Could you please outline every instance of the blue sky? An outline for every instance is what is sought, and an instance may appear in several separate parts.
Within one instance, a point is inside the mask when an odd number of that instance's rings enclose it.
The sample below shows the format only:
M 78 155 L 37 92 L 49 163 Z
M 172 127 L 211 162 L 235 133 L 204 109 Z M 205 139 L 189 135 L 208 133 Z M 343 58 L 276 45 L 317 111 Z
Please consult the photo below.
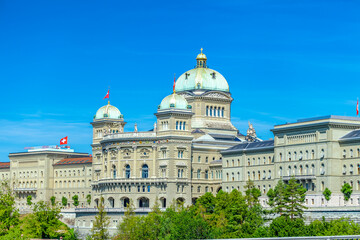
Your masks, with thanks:
M 57 144 L 62 137 L 69 136 L 69 143 L 76 151 L 89 152 L 92 132 L 90 123 L 97 109 L 107 103 L 103 98 L 109 85 L 111 89 L 111 103 L 119 108 L 127 122 L 127 131 L 132 130 L 136 121 L 140 130 L 149 130 L 156 119 L 153 114 L 164 97 L 171 93 L 174 72 L 177 76 L 194 67 L 196 56 L 202 46 L 208 58 L 208 65 L 223 74 L 228 81 L 234 101 L 232 105 L 232 121 L 241 132 L 246 132 L 248 119 L 253 123 L 259 136 L 265 139 L 272 138 L 271 126 L 303 118 L 333 114 L 338 115 L 355 116 L 355 107 L 360 85 L 360 26 L 359 1 L 326 0 L 280 1 L 275 0 L 213 1 L 55 1 L 32 1 L 0 0 L 0 71 L 1 89 L 0 136 L 0 161 L 8 161 L 7 153 L 22 151 L 24 147 Z

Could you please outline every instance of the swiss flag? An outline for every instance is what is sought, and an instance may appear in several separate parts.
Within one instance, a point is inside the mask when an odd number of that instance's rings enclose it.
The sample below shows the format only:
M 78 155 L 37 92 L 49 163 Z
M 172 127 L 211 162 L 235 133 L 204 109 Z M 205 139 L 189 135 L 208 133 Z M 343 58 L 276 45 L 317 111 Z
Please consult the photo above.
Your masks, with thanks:
M 359 113 L 359 100 L 357 99 L 356 113 L 357 117 Z
M 173 90 L 174 94 L 175 92 L 176 78 L 174 73 L 174 77 Z
M 109 100 L 109 90 L 108 90 L 104 98 L 102 99 L 108 98 Z
M 60 140 L 60 145 L 62 145 L 67 144 L 68 140 L 68 136 L 65 137 Z

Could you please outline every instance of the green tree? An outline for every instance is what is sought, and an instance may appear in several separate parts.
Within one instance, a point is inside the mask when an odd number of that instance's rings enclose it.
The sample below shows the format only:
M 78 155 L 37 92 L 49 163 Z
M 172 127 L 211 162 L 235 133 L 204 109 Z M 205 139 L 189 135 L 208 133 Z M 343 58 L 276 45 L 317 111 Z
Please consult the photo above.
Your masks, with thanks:
M 348 201 L 350 198 L 353 190 L 352 189 L 352 188 L 349 183 L 344 183 L 341 189 L 342 194 L 343 193 L 345 201 Z
M 254 186 L 254 182 L 250 180 L 248 180 L 245 186 L 245 197 L 247 204 L 251 207 L 256 206 L 254 205 L 259 204 L 259 198 L 261 195 L 261 191 L 257 188 Z
M 95 220 L 93 226 L 91 230 L 91 238 L 94 239 L 109 239 L 110 236 L 107 229 L 109 224 L 110 224 L 110 218 L 108 217 L 104 207 L 104 199 L 105 198 L 101 197 L 99 202 L 98 211 L 99 211 L 97 215 L 95 216 Z
M 290 218 L 292 220 L 296 217 L 302 217 L 304 209 L 308 209 L 307 208 L 304 204 L 307 190 L 299 183 L 298 183 L 296 179 L 292 177 L 286 186 L 285 191 L 285 198 L 286 204 L 285 206 L 287 214 Z
M 325 188 L 325 191 L 324 189 L 323 194 L 326 200 L 329 201 L 331 197 L 332 192 L 327 188 Z
M 275 190 L 270 189 L 267 194 L 267 195 L 269 199 L 269 204 L 272 208 L 273 206 L 273 211 L 280 214 L 281 215 L 285 213 L 286 202 L 285 197 L 285 185 L 282 179 L 278 181 L 278 182 L 274 189 Z
M 27 205 L 30 205 L 28 206 L 32 205 L 32 197 L 33 196 L 29 195 L 27 197 Z
M 73 202 L 73 204 L 76 208 L 79 204 L 78 195 L 74 195 L 72 198 Z
M 91 203 L 91 196 L 89 193 L 86 197 L 86 200 L 89 206 Z
M 65 208 L 66 207 L 68 202 L 67 198 L 63 196 L 62 199 L 62 204 Z
M 56 197 L 54 196 L 53 195 L 50 199 L 51 205 L 54 206 L 55 206 L 56 202 Z
M 7 233 L 10 229 L 11 228 L 18 225 L 19 223 L 19 215 L 18 211 L 15 207 L 15 198 L 7 181 L 0 181 L 0 236 L 7 234 Z
M 69 230 L 65 224 L 58 220 L 60 216 L 60 209 L 56 207 L 51 207 L 50 204 L 43 201 L 39 201 L 33 205 L 33 213 L 25 217 L 23 229 L 24 229 L 24 235 L 30 238 L 57 238 L 64 235 Z

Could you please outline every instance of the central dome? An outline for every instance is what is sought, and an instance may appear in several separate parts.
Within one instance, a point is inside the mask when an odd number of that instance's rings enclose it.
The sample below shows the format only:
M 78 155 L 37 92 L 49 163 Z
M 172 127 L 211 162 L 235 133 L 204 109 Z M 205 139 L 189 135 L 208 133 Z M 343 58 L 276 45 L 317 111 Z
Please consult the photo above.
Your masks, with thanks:
M 207 59 L 205 55 L 201 52 L 197 57 L 197 67 L 184 73 L 177 79 L 175 87 L 176 92 L 196 90 L 196 89 L 211 90 L 215 90 L 220 91 L 229 92 L 229 86 L 225 78 L 218 72 L 214 70 L 207 68 L 206 63 Z

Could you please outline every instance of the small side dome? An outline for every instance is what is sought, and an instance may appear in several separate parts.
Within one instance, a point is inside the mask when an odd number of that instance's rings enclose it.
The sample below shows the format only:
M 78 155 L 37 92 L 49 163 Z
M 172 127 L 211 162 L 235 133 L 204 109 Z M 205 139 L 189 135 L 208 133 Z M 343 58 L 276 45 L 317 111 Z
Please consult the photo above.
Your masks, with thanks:
M 172 94 L 164 98 L 158 108 L 159 110 L 170 109 L 182 109 L 184 110 L 191 109 L 191 106 L 190 106 L 185 98 L 175 93 Z
M 94 119 L 100 119 L 104 118 L 111 119 L 119 119 L 123 118 L 123 116 L 120 111 L 119 109 L 114 106 L 110 105 L 110 103 L 108 103 L 108 104 L 102 107 L 97 111 L 95 117 L 94 115 Z

